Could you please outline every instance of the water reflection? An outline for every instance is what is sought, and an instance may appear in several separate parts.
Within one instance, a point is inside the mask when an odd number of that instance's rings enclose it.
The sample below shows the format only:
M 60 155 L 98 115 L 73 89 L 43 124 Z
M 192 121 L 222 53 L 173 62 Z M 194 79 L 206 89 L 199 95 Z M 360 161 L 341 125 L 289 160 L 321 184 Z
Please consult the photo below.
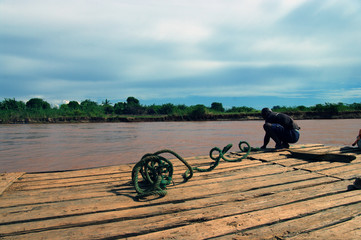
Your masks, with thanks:
M 175 151 L 184 157 L 196 155 L 208 155 L 210 149 L 216 146 L 222 148 L 230 142 L 235 146 L 231 149 L 238 150 L 237 146 L 240 140 L 248 141 L 253 146 L 261 146 L 263 139 L 263 121 L 215 121 L 213 122 L 166 122 L 144 123 L 108 123 L 76 124 L 0 125 L 0 158 L 1 172 L 10 171 L 46 171 L 72 169 L 112 165 L 137 162 L 146 153 L 168 148 Z M 361 127 L 359 118 L 350 120 L 309 120 L 297 121 L 301 127 L 301 134 L 300 143 L 321 143 L 330 145 L 346 145 L 352 143 Z

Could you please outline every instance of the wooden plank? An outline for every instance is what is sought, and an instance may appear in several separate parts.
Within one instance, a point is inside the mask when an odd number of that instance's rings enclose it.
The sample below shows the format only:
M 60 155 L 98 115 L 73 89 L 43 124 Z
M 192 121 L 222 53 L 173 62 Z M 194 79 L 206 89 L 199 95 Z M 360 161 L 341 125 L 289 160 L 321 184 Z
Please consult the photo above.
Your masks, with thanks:
M 249 159 L 267 160 L 268 157 L 271 160 L 277 156 L 283 156 L 288 153 L 289 153 L 288 149 L 282 149 L 278 150 L 274 149 L 265 149 L 267 150 L 262 150 L 251 152 L 248 156 Z M 325 146 L 321 144 L 308 144 L 304 145 L 294 145 L 289 148 L 291 149 L 314 149 L 325 148 Z M 235 157 L 243 156 L 246 153 L 242 152 L 238 151 L 239 152 L 232 152 L 231 155 L 235 155 Z
M 360 173 L 361 163 L 356 162 L 356 163 L 345 164 L 343 163 L 332 163 L 318 164 L 316 163 L 312 165 L 307 165 L 297 166 L 294 168 L 312 171 L 325 175 L 330 176 L 332 176 L 343 179 L 352 179 L 360 176 Z
M 295 190 L 299 192 L 306 191 L 301 189 L 312 187 L 317 193 L 312 196 L 318 196 L 323 194 L 331 188 L 331 192 L 341 191 L 338 184 L 328 187 L 328 184 L 335 183 L 331 180 L 326 178 L 307 180 L 298 176 L 298 178 L 292 178 L 293 182 L 286 183 L 279 186 L 262 186 L 258 188 L 241 191 L 229 191 L 226 195 L 225 193 L 205 195 L 199 197 L 195 197 L 191 195 L 179 199 L 179 194 L 176 192 L 172 194 L 172 198 L 163 199 L 159 202 L 155 201 L 151 204 L 156 207 L 152 207 L 147 204 L 129 201 L 125 203 L 126 199 L 120 199 L 116 196 L 99 199 L 91 199 L 75 200 L 70 203 L 58 202 L 43 204 L 2 209 L 2 215 L 7 217 L 0 222 L 8 223 L 22 222 L 29 227 L 26 222 L 32 222 L 41 221 L 44 219 L 50 220 L 56 216 L 56 219 L 70 219 L 74 216 L 88 216 L 94 214 L 117 213 L 118 218 L 127 217 L 130 210 L 132 218 L 142 218 L 157 214 L 159 214 L 157 206 L 162 206 L 163 213 L 174 211 L 185 211 L 193 208 L 197 208 L 223 204 L 230 202 L 238 202 L 253 198 L 253 199 L 281 192 Z M 307 197 L 307 195 L 298 194 L 299 197 Z M 23 213 L 32 211 L 30 215 L 26 215 Z M 288 201 L 289 199 L 283 197 L 282 201 Z M 77 218 L 74 222 L 80 222 Z
M 355 194 L 350 192 L 346 192 L 335 196 L 329 196 L 293 203 L 265 209 L 258 210 L 253 212 L 239 213 L 236 210 L 232 215 L 221 218 L 213 219 L 209 219 L 202 217 L 199 218 L 199 222 L 193 221 L 178 227 L 165 230 L 161 232 L 155 232 L 140 236 L 136 236 L 128 239 L 158 239 L 162 238 L 169 239 L 173 237 L 186 238 L 186 236 L 191 236 L 195 239 L 202 239 L 215 237 L 225 235 L 260 225 L 267 225 L 267 224 L 292 218 L 312 212 L 318 212 L 333 207 L 351 204 L 355 204 L 359 202 L 361 198 L 360 194 Z M 240 204 L 239 208 L 243 208 Z M 200 229 L 207 229 L 205 231 Z
M 326 153 L 333 156 L 340 156 L 354 159 L 351 163 L 345 162 L 336 162 L 324 161 L 328 159 L 318 159 L 317 157 L 314 159 L 304 159 L 304 160 L 295 158 L 290 154 L 288 157 L 287 154 L 280 153 L 279 155 L 287 156 L 285 158 L 277 157 L 274 155 L 259 155 L 260 159 L 263 161 L 271 162 L 279 164 L 283 166 L 292 167 L 296 169 L 300 169 L 319 172 L 319 173 L 336 177 L 344 179 L 352 179 L 359 176 L 357 170 L 359 168 L 352 165 L 361 163 L 361 157 L 355 154 L 357 153 L 350 151 L 352 150 L 347 150 L 347 156 L 341 152 L 344 152 L 343 148 L 338 147 L 324 146 L 325 147 L 310 148 L 304 149 L 298 148 L 295 150 L 290 149 L 290 152 L 295 151 L 293 152 L 304 154 L 302 153 L 308 154 L 312 157 L 313 156 L 324 156 Z
M 113 173 L 87 176 L 66 178 L 56 178 L 52 180 L 37 180 L 29 181 L 25 176 L 23 180 L 16 182 L 13 186 L 14 190 L 30 190 L 51 188 L 64 187 L 79 186 L 83 184 L 88 185 L 100 183 L 109 183 L 119 181 L 119 183 L 131 181 L 131 176 L 130 172 L 125 173 L 121 172 L 122 173 Z M 250 167 L 263 164 L 260 162 L 245 160 L 241 162 L 228 162 L 222 161 L 217 168 L 210 173 L 213 175 L 224 172 L 229 172 L 230 169 L 235 170 Z M 175 166 L 174 176 L 176 180 L 177 176 L 182 182 L 181 174 L 182 175 L 186 169 L 185 167 L 181 168 Z M 203 165 L 203 168 L 208 168 L 208 165 Z M 194 175 L 196 175 L 199 173 L 195 170 Z
M 299 234 L 295 236 L 286 239 L 343 239 L 348 240 L 361 239 L 361 227 L 360 229 L 361 221 L 361 217 L 358 211 L 357 215 L 352 211 L 348 216 L 342 214 L 339 219 L 338 224 L 331 224 L 331 226 L 323 228 L 317 230 Z M 361 208 L 358 206 L 358 210 Z
M 262 195 L 286 190 L 302 188 L 308 186 L 316 185 L 336 181 L 336 179 L 320 177 L 316 174 L 300 171 L 273 175 L 262 178 L 256 177 L 245 179 L 236 179 L 226 178 L 220 179 L 216 182 L 207 184 L 207 188 L 200 184 L 187 185 L 180 187 L 174 187 L 169 193 L 166 198 L 158 199 L 152 201 L 153 204 L 165 204 L 169 202 L 176 202 L 188 199 L 204 199 L 211 198 L 210 201 L 214 202 L 220 195 L 226 199 L 231 199 L 234 193 L 238 194 L 242 191 L 242 196 L 246 196 L 252 192 L 250 196 L 257 195 Z M 7 218 L 2 220 L 5 222 L 19 220 L 23 212 L 31 211 L 37 216 L 45 217 L 55 215 L 60 216 L 70 212 L 78 214 L 88 211 L 95 208 L 100 211 L 119 207 L 119 201 L 122 208 L 132 208 L 145 204 L 137 201 L 133 201 L 127 194 L 135 196 L 134 190 L 121 190 L 117 196 L 116 194 L 96 198 L 84 196 L 82 199 L 73 199 L 68 202 L 60 201 L 56 201 L 44 203 L 32 204 L 4 207 L 1 210 L 2 214 L 7 214 Z M 81 203 L 81 207 L 78 205 L 76 210 L 72 209 L 74 203 Z M 227 187 L 230 183 L 235 186 Z M 100 201 L 105 203 L 99 206 Z M 12 217 L 19 216 L 19 219 Z M 246 184 L 247 182 L 253 184 Z M 32 217 L 30 214 L 28 217 Z
M 31 190 L 42 189 L 46 190 L 47 189 L 63 187 L 64 188 L 80 186 L 84 185 L 88 187 L 97 184 L 112 184 L 110 183 L 119 184 L 124 184 L 131 181 L 131 173 L 130 172 L 126 173 L 122 173 L 118 174 L 114 173 L 106 175 L 93 175 L 89 177 L 86 176 L 82 177 L 66 178 L 62 179 L 58 178 L 54 180 L 40 181 L 19 181 L 14 183 L 12 187 L 14 191 L 17 190 L 27 191 Z M 211 172 L 202 174 L 202 176 L 206 176 L 210 175 L 213 177 L 220 174 L 228 173 L 231 171 L 238 171 L 242 169 L 255 167 L 263 164 L 260 162 L 252 161 L 248 161 L 236 162 L 222 162 L 216 169 Z M 182 175 L 186 169 L 186 168 L 181 169 L 176 166 L 174 174 L 174 180 L 179 180 L 181 183 L 183 180 Z M 194 176 L 195 177 L 199 176 L 199 172 L 195 171 Z
M 39 181 L 52 180 L 70 178 L 68 179 L 75 178 L 79 178 L 89 176 L 98 176 L 112 174 L 125 173 L 129 173 L 132 169 L 135 164 L 128 164 L 112 166 L 93 168 L 77 170 L 58 171 L 48 172 L 32 173 L 28 173 L 23 177 L 23 181 Z M 210 160 L 209 156 L 197 156 L 193 157 L 184 158 L 184 160 L 194 162 L 195 165 L 204 163 Z M 168 155 L 174 164 L 174 166 L 179 166 L 183 164 L 179 160 L 175 159 L 173 155 Z
M 72 178 L 66 178 L 62 179 L 58 178 L 53 180 L 37 181 L 25 181 L 27 182 L 17 181 L 13 186 L 13 190 L 17 190 L 26 191 L 40 189 L 66 187 L 84 185 L 90 185 L 100 183 L 119 182 L 126 178 L 128 182 L 131 179 L 129 173 L 123 174 L 119 174 L 113 173 L 115 174 L 111 174 L 99 176 L 88 176 Z
M 357 169 L 359 170 L 361 167 L 361 163 L 356 163 L 358 164 L 350 164 L 338 166 L 331 168 L 321 170 L 317 171 L 318 173 L 326 175 L 333 175 L 344 172 L 351 171 Z
M 14 182 L 19 178 L 24 175 L 24 172 L 15 172 L 11 173 L 1 173 L 0 176 L 0 197 L 6 189 Z
M 304 161 L 302 160 L 290 158 L 287 157 L 287 158 L 273 160 L 272 162 L 276 163 L 283 166 L 289 167 L 293 167 L 304 163 Z
M 117 209 L 105 212 L 99 211 L 92 214 L 77 215 L 66 218 L 61 218 L 61 216 L 54 214 L 57 218 L 48 220 L 44 219 L 38 223 L 34 218 L 27 221 L 21 220 L 17 223 L 11 225 L 7 224 L 3 229 L 0 225 L 0 230 L 5 236 L 15 232 L 15 236 L 25 232 L 28 233 L 42 231 L 51 231 L 62 227 L 67 232 L 69 227 L 82 227 L 91 228 L 96 227 L 98 221 L 104 227 L 103 223 L 112 225 L 114 220 L 120 220 L 117 234 L 128 232 L 130 234 L 136 230 L 141 231 L 143 225 L 147 226 L 152 225 L 157 221 L 157 225 L 169 224 L 168 219 L 172 219 L 173 224 L 178 225 L 190 218 L 198 218 L 200 213 L 203 217 L 212 218 L 226 216 L 240 210 L 247 211 L 256 210 L 260 208 L 271 207 L 292 201 L 290 198 L 285 198 L 285 192 L 281 191 L 279 195 L 260 195 L 263 200 L 255 202 L 253 199 L 243 195 L 242 191 L 235 191 L 233 197 L 221 194 L 216 197 L 211 197 L 207 200 L 194 198 L 184 202 L 180 202 L 175 205 L 174 202 L 166 203 L 159 205 L 158 204 L 151 208 L 147 206 L 144 208 Z M 301 189 L 292 194 L 293 201 L 298 201 L 301 199 L 308 198 L 313 191 L 307 191 L 308 194 L 304 194 L 306 191 Z M 326 192 L 324 187 L 317 186 L 316 189 L 321 196 Z M 131 215 L 131 223 L 120 221 L 130 215 Z M 332 189 L 337 192 L 341 190 L 336 187 L 332 186 Z M 338 185 L 339 188 L 344 188 L 344 183 Z M 238 206 L 235 202 L 241 203 L 245 207 Z M 207 206 L 207 215 L 202 213 Z M 93 230 L 81 230 L 88 232 L 93 232 Z M 37 213 L 33 211 L 32 216 Z M 76 238 L 82 237 L 75 235 Z M 316 195 L 312 193 L 313 198 Z M 181 216 L 178 215 L 182 212 Z
M 253 159 L 251 158 L 267 161 L 272 161 L 276 159 L 282 159 L 289 158 L 291 150 L 292 151 L 311 151 L 316 153 L 318 152 L 331 151 L 335 151 L 338 149 L 334 147 L 320 145 L 316 145 L 316 146 L 303 147 L 297 146 L 287 149 L 283 149 L 273 152 L 260 152 L 257 154 L 251 154 L 249 158 Z
M 361 175 L 361 169 L 357 168 L 358 169 L 353 169 L 348 171 L 342 172 L 336 173 L 338 174 L 333 174 L 332 176 L 336 177 L 341 179 L 350 180 L 357 178 L 359 178 Z
M 20 180 L 16 180 L 0 197 L 0 239 L 117 239 L 121 238 L 138 239 L 189 239 L 190 235 L 194 239 L 212 238 L 217 239 L 244 239 L 310 237 L 344 237 L 346 230 L 341 235 L 336 232 L 342 232 L 342 227 L 358 236 L 360 220 L 361 190 L 348 191 L 353 181 L 349 176 L 358 174 L 361 167 L 360 157 L 351 163 L 322 164 L 326 162 L 311 163 L 290 157 L 290 153 L 285 151 L 252 154 L 240 162 L 226 162 L 222 160 L 217 168 L 210 172 L 196 172 L 191 180 L 183 184 L 181 175 L 186 169 L 178 159 L 170 159 L 175 166 L 174 179 L 177 184 L 168 186 L 168 194 L 163 198 L 151 197 L 135 202 L 136 193 L 130 181 L 132 165 L 104 167 L 103 168 L 61 172 L 24 174 Z M 212 160 L 207 156 L 186 158 L 192 166 L 207 167 Z M 337 147 L 314 145 L 308 145 L 308 149 L 321 152 L 326 151 L 337 153 L 345 151 Z M 336 229 L 333 235 L 327 235 L 327 229 Z M 318 170 L 299 170 L 299 166 Z M 349 180 L 341 180 L 340 176 L 348 177 Z M 356 154 L 351 150 L 347 149 L 348 154 Z M 291 146 L 294 150 L 301 146 Z
M 127 172 L 131 171 L 133 165 L 129 164 L 125 164 L 123 165 L 111 166 L 105 167 L 93 168 L 87 169 L 75 170 L 48 172 L 32 173 L 28 173 L 23 177 L 23 181 L 30 180 L 30 181 L 39 180 L 48 180 L 60 178 L 67 178 L 78 177 L 95 175 L 110 174 L 112 173 Z
M 282 221 L 278 221 L 269 224 L 257 226 L 214 238 L 212 238 L 218 240 L 233 239 L 310 239 L 340 239 L 341 236 L 344 239 L 359 239 L 361 235 L 360 227 L 360 215 L 361 201 L 353 204 L 340 206 L 305 215 L 300 216 Z M 338 230 L 331 233 L 330 229 Z
M 127 184 L 123 186 L 105 184 L 97 187 L 98 190 L 88 189 L 88 186 L 78 186 L 71 188 L 58 189 L 33 191 L 19 192 L 13 197 L 4 197 L 0 203 L 0 207 L 13 206 L 19 205 L 44 203 L 56 201 L 68 201 L 74 199 L 94 198 L 95 197 L 110 196 L 124 192 L 126 194 L 133 193 L 132 197 L 137 195 L 134 189 L 131 185 Z M 210 172 L 197 175 L 193 181 L 191 180 L 186 183 L 174 186 L 169 186 L 169 193 L 174 189 L 172 188 L 196 187 L 191 191 L 199 191 L 196 189 L 203 189 L 204 187 L 211 188 L 209 194 L 215 193 L 217 190 L 216 186 L 225 182 L 232 185 L 232 183 L 236 184 L 240 180 L 242 184 L 249 179 L 251 180 L 256 178 L 260 179 L 266 177 L 266 179 L 272 179 L 273 175 L 285 173 L 288 170 L 280 166 L 272 165 L 260 165 L 256 167 L 242 168 L 230 172 L 233 174 L 216 178 L 217 173 Z M 196 192 L 197 196 L 203 193 Z M 300 173 L 291 171 L 296 175 Z M 230 170 L 225 172 L 229 174 Z
M 28 190 L 44 188 L 48 186 L 55 187 L 61 186 L 66 187 L 73 185 L 80 185 L 83 181 L 83 183 L 88 185 L 94 183 L 105 181 L 110 181 L 126 179 L 128 182 L 131 175 L 129 169 L 127 172 L 116 170 L 118 169 L 113 167 L 109 169 L 107 168 L 98 169 L 100 171 L 95 173 L 92 168 L 87 175 L 83 170 L 79 171 L 74 171 L 58 173 L 53 173 L 57 175 L 53 178 L 49 178 L 49 173 L 45 173 L 43 177 L 39 173 L 35 178 L 33 174 L 26 174 L 21 181 L 16 182 L 14 185 L 15 190 Z M 204 168 L 208 168 L 209 164 L 215 162 L 208 157 L 205 158 L 189 158 L 188 160 L 192 166 L 196 166 Z M 223 161 L 223 159 L 217 168 L 217 170 L 228 168 L 234 166 L 254 165 L 258 163 L 252 162 L 239 162 L 223 164 L 227 162 Z M 176 164 L 174 164 L 175 174 L 182 174 L 186 169 L 179 160 L 175 159 L 169 159 Z M 127 166 L 131 170 L 133 166 Z M 180 170 L 179 167 L 183 167 L 183 170 Z
M 15 239 L 18 237 L 22 237 L 22 233 L 26 233 L 27 239 L 39 239 L 45 236 L 52 239 L 66 239 L 70 236 L 77 239 L 102 238 L 106 237 L 119 238 L 129 237 L 129 239 L 167 239 L 176 238 L 181 239 L 190 236 L 195 239 L 201 239 L 219 236 L 229 234 L 236 231 L 287 219 L 311 212 L 321 211 L 330 208 L 355 203 L 361 201 L 361 196 L 352 192 L 343 192 L 338 194 L 315 198 L 303 201 L 296 201 L 282 205 L 274 206 L 275 202 L 282 201 L 282 197 L 274 199 L 273 196 L 268 196 L 267 200 L 254 201 L 254 199 L 248 199 L 247 202 L 229 203 L 227 205 L 213 206 L 209 206 L 205 209 L 201 208 L 185 211 L 146 217 L 141 219 L 132 219 L 125 221 L 109 216 L 115 221 L 97 221 L 91 217 L 84 227 L 82 224 L 55 227 L 46 229 L 39 229 L 27 232 L 21 231 L 15 235 L 7 234 L 3 234 L 3 237 L 11 237 Z M 272 207 L 259 208 L 273 200 Z M 163 207 L 159 206 L 158 211 L 163 214 Z M 250 207 L 256 209 L 255 211 L 249 211 Z
M 344 163 L 336 162 L 331 162 L 333 163 L 328 162 L 324 161 L 326 162 L 308 162 L 304 164 L 293 166 L 294 167 L 298 169 L 302 169 L 312 171 L 319 171 L 325 169 L 341 166 L 342 166 L 346 165 Z

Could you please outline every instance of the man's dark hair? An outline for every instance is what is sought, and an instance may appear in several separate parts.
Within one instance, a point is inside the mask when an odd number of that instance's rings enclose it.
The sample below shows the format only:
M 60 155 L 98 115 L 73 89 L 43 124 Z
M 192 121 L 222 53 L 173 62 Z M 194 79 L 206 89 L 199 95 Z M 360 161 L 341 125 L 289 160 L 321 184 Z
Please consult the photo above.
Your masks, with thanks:
M 263 108 L 261 113 L 264 120 L 265 119 L 266 119 L 268 115 L 272 112 L 269 108 Z

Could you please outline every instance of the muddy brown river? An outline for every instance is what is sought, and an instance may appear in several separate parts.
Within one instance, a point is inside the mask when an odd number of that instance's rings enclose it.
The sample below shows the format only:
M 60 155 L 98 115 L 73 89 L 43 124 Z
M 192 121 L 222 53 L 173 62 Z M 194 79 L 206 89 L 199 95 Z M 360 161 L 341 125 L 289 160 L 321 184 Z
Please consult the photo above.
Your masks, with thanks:
M 262 145 L 264 133 L 262 126 L 264 121 L 207 121 L 203 122 L 151 122 L 129 123 L 94 123 L 64 124 L 34 124 L 0 125 L 0 173 L 18 171 L 34 172 L 43 171 L 55 171 L 105 166 L 138 162 L 144 154 L 164 149 L 171 149 L 183 157 L 198 155 L 208 155 L 211 148 L 216 147 L 222 148 L 231 142 L 234 146 L 231 150 L 237 151 L 239 141 L 243 140 L 249 142 L 250 146 L 258 147 Z M 327 145 L 350 145 L 355 139 L 361 126 L 361 119 L 344 119 L 342 120 L 301 120 L 296 122 L 301 126 L 301 136 L 298 144 L 319 143 Z M 274 147 L 272 139 L 268 147 Z

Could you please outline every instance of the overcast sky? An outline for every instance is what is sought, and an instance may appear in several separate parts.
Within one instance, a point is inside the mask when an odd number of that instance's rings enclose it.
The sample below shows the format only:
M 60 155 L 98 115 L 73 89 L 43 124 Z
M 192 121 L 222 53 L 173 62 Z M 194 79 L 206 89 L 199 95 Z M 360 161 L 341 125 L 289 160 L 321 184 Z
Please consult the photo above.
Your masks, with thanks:
M 261 107 L 311 105 L 322 103 L 346 103 L 361 102 L 361 2 L 357 0 L 218 0 L 73 0 L 0 0 L 0 97 L 26 101 L 34 97 L 39 97 L 53 104 L 59 104 L 69 100 L 81 101 L 87 99 L 100 102 L 107 99 L 114 103 L 125 100 L 130 96 L 136 97 L 144 105 L 169 103 L 190 105 L 203 104 L 210 106 L 212 102 L 222 102 L 224 107 L 239 106 Z

